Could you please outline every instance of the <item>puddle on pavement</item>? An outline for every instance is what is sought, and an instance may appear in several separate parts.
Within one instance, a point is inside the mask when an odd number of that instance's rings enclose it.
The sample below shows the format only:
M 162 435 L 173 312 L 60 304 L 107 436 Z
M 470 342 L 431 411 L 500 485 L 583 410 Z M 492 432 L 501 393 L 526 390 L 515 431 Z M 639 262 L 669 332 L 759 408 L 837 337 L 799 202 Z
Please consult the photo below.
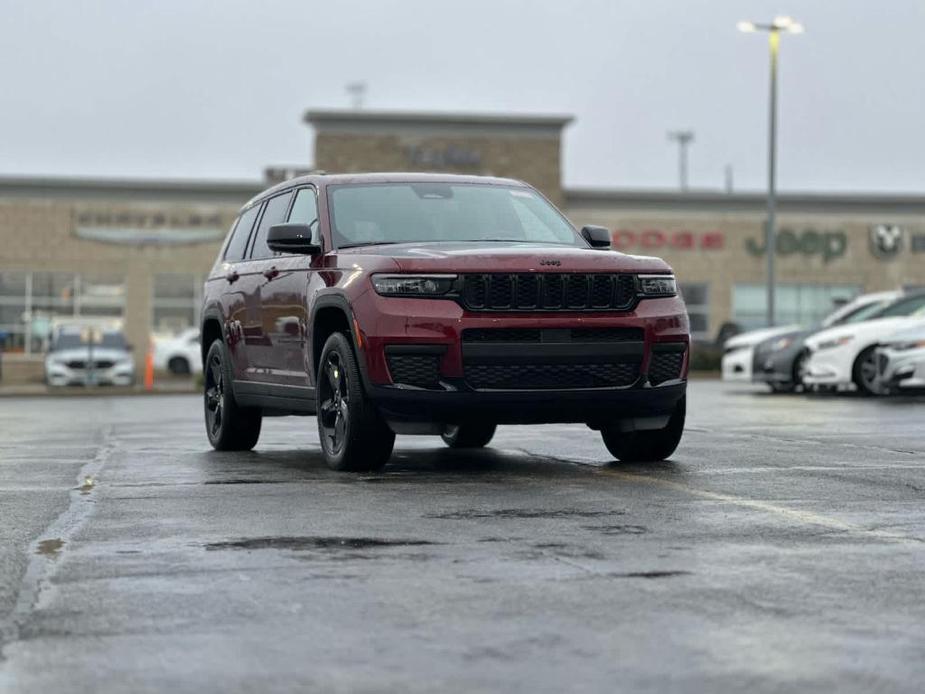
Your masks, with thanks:
M 244 550 L 277 549 L 296 551 L 327 550 L 352 550 L 393 547 L 424 546 L 438 544 L 427 540 L 404 539 L 364 538 L 336 537 L 263 537 L 211 543 L 205 545 L 206 550 Z
M 63 540 L 56 538 L 39 541 L 36 551 L 36 554 L 56 558 L 65 543 Z
M 655 579 L 691 575 L 693 572 L 681 570 L 665 570 L 661 571 L 630 572 L 620 573 L 613 573 L 607 574 L 608 577 L 615 578 L 632 578 Z
M 499 509 L 493 510 L 470 509 L 436 514 L 428 514 L 423 517 L 434 519 L 458 520 L 491 518 L 510 519 L 575 518 L 584 518 L 605 517 L 617 515 L 625 515 L 626 511 L 620 510 L 587 511 L 571 509 L 549 510 L 515 509 Z
M 259 479 L 235 478 L 234 479 L 218 480 L 209 480 L 202 483 L 205 485 L 239 485 L 262 484 L 279 484 L 286 483 L 288 480 L 269 480 Z
M 618 524 L 616 525 L 592 526 L 582 526 L 583 530 L 597 531 L 605 535 L 623 535 L 627 534 L 634 535 L 645 534 L 650 531 L 644 526 L 628 524 Z

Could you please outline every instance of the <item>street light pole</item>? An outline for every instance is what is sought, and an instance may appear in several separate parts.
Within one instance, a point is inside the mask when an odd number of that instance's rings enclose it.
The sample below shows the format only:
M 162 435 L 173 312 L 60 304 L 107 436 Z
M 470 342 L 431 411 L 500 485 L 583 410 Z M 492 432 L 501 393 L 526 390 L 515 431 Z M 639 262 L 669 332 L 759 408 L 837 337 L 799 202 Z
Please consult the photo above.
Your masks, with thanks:
M 769 31 L 770 67 L 769 125 L 768 146 L 768 186 L 766 235 L 767 285 L 767 322 L 769 327 L 773 327 L 776 321 L 775 300 L 776 277 L 775 270 L 776 242 L 776 160 L 777 118 L 777 71 L 780 34 L 778 30 Z
M 769 24 L 759 24 L 752 22 L 739 22 L 738 29 L 744 32 L 766 31 L 769 35 L 770 75 L 768 153 L 768 179 L 767 216 L 765 234 L 767 261 L 767 324 L 774 327 L 776 320 L 775 291 L 776 283 L 775 257 L 776 253 L 776 163 L 778 58 L 780 37 L 780 33 L 803 33 L 803 26 L 788 17 L 777 17 Z

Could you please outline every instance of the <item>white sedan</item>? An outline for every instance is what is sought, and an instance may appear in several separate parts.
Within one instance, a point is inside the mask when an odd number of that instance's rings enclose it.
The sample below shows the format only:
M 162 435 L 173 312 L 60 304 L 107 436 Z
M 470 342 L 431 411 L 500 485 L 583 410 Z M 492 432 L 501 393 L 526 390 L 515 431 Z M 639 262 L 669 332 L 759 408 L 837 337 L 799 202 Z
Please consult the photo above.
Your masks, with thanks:
M 801 326 L 791 325 L 787 326 L 767 328 L 745 332 L 728 339 L 724 344 L 724 352 L 721 365 L 723 381 L 752 381 L 754 349 L 758 344 L 775 337 L 781 336 L 801 330 Z M 895 300 L 902 296 L 901 290 L 865 294 L 857 297 L 841 306 L 824 318 L 821 323 L 822 328 L 836 325 L 872 304 Z
M 165 338 L 155 338 L 154 343 L 154 367 L 160 370 L 167 370 L 174 374 L 183 375 L 200 372 L 202 368 L 202 358 L 200 344 L 199 328 L 189 328 L 175 337 Z
M 893 392 L 904 389 L 925 389 L 925 321 L 920 320 L 913 326 L 893 334 L 881 341 L 876 351 L 879 384 L 883 392 Z
M 752 382 L 752 377 L 754 347 L 765 340 L 781 335 L 799 330 L 801 326 L 795 325 L 789 325 L 749 331 L 730 338 L 725 342 L 721 366 L 722 379 L 726 381 L 737 381 Z
M 877 358 L 875 352 L 880 341 L 897 331 L 914 326 L 925 317 L 925 291 L 907 295 L 891 304 L 867 321 L 827 329 L 814 334 L 806 340 L 806 346 L 810 353 L 805 365 L 804 384 L 813 387 L 836 387 L 854 384 L 861 393 L 870 395 L 881 392 L 878 376 Z

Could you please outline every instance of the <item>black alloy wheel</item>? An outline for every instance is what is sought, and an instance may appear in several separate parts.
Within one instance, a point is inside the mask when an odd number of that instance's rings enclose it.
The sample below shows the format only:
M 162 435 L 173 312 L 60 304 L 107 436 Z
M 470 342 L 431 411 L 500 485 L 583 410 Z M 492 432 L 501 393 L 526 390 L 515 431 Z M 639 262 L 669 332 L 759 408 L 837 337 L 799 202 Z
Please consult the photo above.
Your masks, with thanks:
M 382 418 L 374 404 L 367 399 L 354 352 L 348 337 L 341 333 L 334 333 L 327 340 L 322 351 L 316 378 L 316 405 L 319 436 L 325 461 L 330 468 L 340 471 L 372 471 L 381 469 L 391 456 L 395 435 Z
M 233 451 L 250 450 L 255 446 L 259 438 L 263 416 L 259 409 L 239 407 L 234 397 L 230 364 L 226 348 L 222 340 L 217 340 L 211 345 L 205 361 L 204 378 L 204 410 L 207 435 L 213 448 L 222 451 Z
M 327 354 L 322 366 L 319 387 L 321 394 L 321 403 L 318 415 L 321 431 L 325 444 L 325 449 L 333 455 L 340 455 L 346 442 L 349 414 L 349 392 L 346 373 L 341 363 L 341 358 L 337 351 L 332 350 Z

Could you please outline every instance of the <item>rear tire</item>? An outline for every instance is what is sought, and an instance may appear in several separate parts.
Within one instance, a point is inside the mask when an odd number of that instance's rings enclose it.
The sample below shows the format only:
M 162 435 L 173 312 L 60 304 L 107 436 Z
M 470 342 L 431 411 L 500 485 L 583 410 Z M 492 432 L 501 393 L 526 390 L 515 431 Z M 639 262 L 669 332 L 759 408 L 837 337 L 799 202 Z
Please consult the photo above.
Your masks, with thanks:
M 879 390 L 877 384 L 877 367 L 875 351 L 875 346 L 870 346 L 862 351 L 855 360 L 852 370 L 852 379 L 860 394 L 867 396 L 871 396 L 879 394 Z
M 603 428 L 601 432 L 604 443 L 610 453 L 617 459 L 623 462 L 656 462 L 665 460 L 673 454 L 679 444 L 683 434 L 686 412 L 686 395 L 679 400 L 667 426 L 659 430 L 622 432 L 614 428 Z
M 377 409 L 368 399 L 365 393 L 356 359 L 350 341 L 343 333 L 334 333 L 327 340 L 322 350 L 318 368 L 316 389 L 318 430 L 325 462 L 331 469 L 339 471 L 367 472 L 381 469 L 391 456 L 395 435 L 382 418 Z
M 204 405 L 206 429 L 210 443 L 216 451 L 240 451 L 251 450 L 256 444 L 259 438 L 262 421 L 262 412 L 257 408 L 247 408 L 239 406 L 235 399 L 233 389 L 233 372 L 228 351 L 222 340 L 215 340 L 210 347 L 205 361 L 204 386 Z
M 189 375 L 191 372 L 189 361 L 183 357 L 173 357 L 168 362 L 167 367 L 171 374 L 178 375 Z
M 456 425 L 447 425 L 441 437 L 448 446 L 455 449 L 478 448 L 486 446 L 494 436 L 497 426 L 496 424 L 479 422 Z

